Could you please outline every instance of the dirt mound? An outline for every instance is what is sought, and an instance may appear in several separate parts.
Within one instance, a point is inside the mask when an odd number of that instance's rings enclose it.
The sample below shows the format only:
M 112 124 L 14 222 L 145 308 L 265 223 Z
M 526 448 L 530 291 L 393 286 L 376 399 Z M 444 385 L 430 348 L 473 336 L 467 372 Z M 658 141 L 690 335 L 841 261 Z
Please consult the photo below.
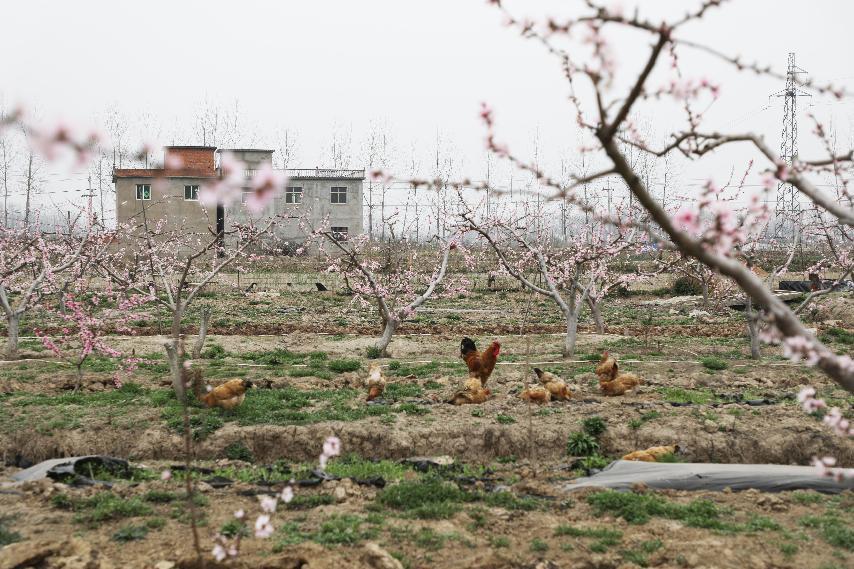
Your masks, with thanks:
M 112 569 L 118 566 L 104 556 L 89 543 L 77 538 L 71 538 L 65 541 L 45 540 L 31 540 L 13 544 L 3 548 L 0 569 L 23 569 L 27 568 L 48 569 L 56 568 L 69 569 Z

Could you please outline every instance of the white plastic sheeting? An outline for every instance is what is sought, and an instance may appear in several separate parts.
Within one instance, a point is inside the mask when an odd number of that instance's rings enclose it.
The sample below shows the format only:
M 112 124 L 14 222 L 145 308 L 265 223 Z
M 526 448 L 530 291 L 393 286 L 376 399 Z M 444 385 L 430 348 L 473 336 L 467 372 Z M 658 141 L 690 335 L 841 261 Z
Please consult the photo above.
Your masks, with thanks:
M 569 490 L 591 487 L 599 487 L 617 490 L 630 490 L 634 484 L 642 483 L 650 488 L 688 490 L 721 490 L 728 488 L 734 491 L 754 489 L 766 492 L 776 492 L 796 490 L 813 490 L 825 493 L 837 493 L 847 490 L 854 490 L 854 480 L 849 479 L 838 482 L 831 478 L 820 477 L 814 467 L 762 464 L 659 463 L 617 460 L 597 474 L 575 480 L 565 487 Z

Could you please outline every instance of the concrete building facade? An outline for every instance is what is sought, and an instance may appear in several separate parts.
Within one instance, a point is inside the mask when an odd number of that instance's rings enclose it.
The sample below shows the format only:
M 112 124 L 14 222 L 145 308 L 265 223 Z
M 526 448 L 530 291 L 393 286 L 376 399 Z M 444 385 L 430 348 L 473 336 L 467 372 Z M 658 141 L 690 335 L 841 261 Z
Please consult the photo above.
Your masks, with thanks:
M 169 230 L 210 235 L 210 229 L 228 232 L 236 224 L 245 224 L 250 217 L 265 218 L 275 214 L 281 216 L 272 235 L 263 242 L 280 246 L 285 243 L 299 243 L 305 238 L 296 218 L 305 215 L 311 224 L 317 226 L 327 217 L 332 228 L 343 236 L 355 236 L 364 232 L 363 193 L 364 170 L 320 169 L 288 169 L 285 173 L 288 177 L 287 186 L 262 213 L 254 215 L 244 206 L 245 198 L 250 191 L 249 182 L 257 170 L 272 162 L 273 150 L 255 149 L 221 149 L 199 146 L 171 146 L 165 148 L 164 167 L 152 169 L 116 169 L 113 175 L 116 191 L 116 211 L 118 226 L 142 227 L 145 222 L 151 227 L 160 221 Z M 242 200 L 227 207 L 205 207 L 198 200 L 198 193 L 203 184 L 215 181 L 220 175 L 216 159 L 227 153 L 245 163 L 245 186 Z

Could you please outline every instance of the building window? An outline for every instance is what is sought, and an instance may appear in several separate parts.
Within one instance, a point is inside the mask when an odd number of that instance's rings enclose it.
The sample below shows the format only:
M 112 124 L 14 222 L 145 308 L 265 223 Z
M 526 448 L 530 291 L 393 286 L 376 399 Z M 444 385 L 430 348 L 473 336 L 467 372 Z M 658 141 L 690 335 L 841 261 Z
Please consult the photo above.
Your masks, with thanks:
M 331 203 L 336 204 L 347 204 L 347 187 L 331 187 Z
M 347 240 L 348 234 L 348 227 L 341 226 L 337 227 L 334 226 L 330 228 L 334 238 L 340 241 L 344 241 Z
M 184 199 L 194 201 L 198 200 L 198 196 L 199 186 L 197 185 L 184 185 Z
M 151 200 L 151 188 L 150 184 L 136 184 L 136 200 Z
M 303 187 L 287 187 L 285 195 L 285 202 L 288 204 L 297 204 L 302 203 L 303 191 Z

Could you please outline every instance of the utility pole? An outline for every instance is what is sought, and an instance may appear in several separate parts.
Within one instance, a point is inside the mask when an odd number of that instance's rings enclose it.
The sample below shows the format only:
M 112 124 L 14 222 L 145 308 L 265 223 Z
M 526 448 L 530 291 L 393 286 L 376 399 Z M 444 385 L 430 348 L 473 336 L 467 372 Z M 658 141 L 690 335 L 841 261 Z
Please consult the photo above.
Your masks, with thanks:
M 798 79 L 797 75 L 807 73 L 795 64 L 795 53 L 788 53 L 788 64 L 785 89 L 772 95 L 784 98 L 784 111 L 781 138 L 780 157 L 788 167 L 791 167 L 798 154 L 797 140 L 798 132 L 796 106 L 798 97 L 810 97 L 809 93 L 797 88 Z M 790 184 L 780 181 L 777 187 L 775 215 L 775 239 L 787 239 L 801 228 L 797 226 L 800 221 L 801 207 L 797 190 Z
M 612 216 L 612 195 L 613 189 L 610 185 L 610 180 L 608 187 L 602 189 L 607 193 L 607 199 L 608 217 L 611 218 Z M 608 232 L 610 233 L 610 223 Z

